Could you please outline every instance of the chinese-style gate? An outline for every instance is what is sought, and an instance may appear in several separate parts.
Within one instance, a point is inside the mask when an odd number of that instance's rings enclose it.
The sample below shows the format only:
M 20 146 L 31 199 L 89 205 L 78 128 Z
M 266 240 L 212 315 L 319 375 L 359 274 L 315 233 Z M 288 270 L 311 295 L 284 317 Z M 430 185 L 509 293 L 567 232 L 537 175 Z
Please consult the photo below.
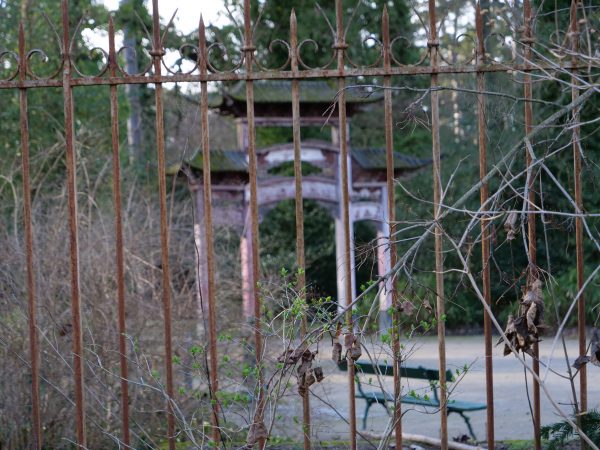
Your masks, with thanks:
M 248 121 L 246 115 L 246 98 L 243 84 L 237 84 L 211 99 L 211 105 L 221 113 L 234 115 L 236 124 L 238 150 L 213 150 L 211 156 L 213 215 L 213 226 L 234 227 L 240 232 L 243 308 L 244 317 L 251 320 L 254 310 L 252 245 L 249 209 L 250 195 L 248 180 Z M 317 169 L 318 173 L 303 177 L 302 198 L 313 200 L 330 212 L 335 222 L 337 289 L 338 308 L 342 310 L 348 299 L 345 289 L 345 263 L 341 214 L 339 131 L 337 120 L 327 120 L 323 115 L 336 95 L 336 89 L 324 81 L 306 81 L 301 84 L 301 127 L 321 127 L 325 124 L 331 128 L 331 142 L 320 140 L 306 140 L 302 142 L 301 161 Z M 380 278 L 390 271 L 389 221 L 388 217 L 385 148 L 351 148 L 348 158 L 350 189 L 350 209 L 351 237 L 354 222 L 365 220 L 374 221 L 377 232 L 377 273 Z M 294 178 L 272 174 L 273 169 L 294 161 L 294 143 L 285 143 L 257 149 L 258 203 L 261 218 L 281 201 L 295 198 Z M 289 80 L 255 84 L 255 127 L 292 127 L 291 88 Z M 186 162 L 196 200 L 196 226 L 195 238 L 198 250 L 200 297 L 208 298 L 208 266 L 205 237 L 204 200 L 202 177 L 203 155 L 199 154 Z M 364 90 L 350 91 L 347 100 L 347 113 L 349 117 L 368 104 L 380 101 L 382 97 Z M 429 161 L 396 153 L 394 173 L 397 178 L 426 166 Z M 391 282 L 389 278 L 379 297 L 381 324 L 385 324 L 388 309 L 391 305 Z M 354 245 L 351 245 L 350 253 L 352 284 L 352 298 L 356 298 L 354 258 Z

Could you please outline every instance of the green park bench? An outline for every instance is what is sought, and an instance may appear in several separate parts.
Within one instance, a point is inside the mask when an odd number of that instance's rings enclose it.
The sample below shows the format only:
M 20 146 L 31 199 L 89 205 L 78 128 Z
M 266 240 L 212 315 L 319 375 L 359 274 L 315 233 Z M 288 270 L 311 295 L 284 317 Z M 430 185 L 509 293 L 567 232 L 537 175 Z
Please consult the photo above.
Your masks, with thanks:
M 355 361 L 355 380 L 358 391 L 354 397 L 365 399 L 367 403 L 363 418 L 363 429 L 365 429 L 369 410 L 374 403 L 380 404 L 387 410 L 387 402 L 394 402 L 393 396 L 380 390 L 364 391 L 360 379 L 359 374 L 393 376 L 393 366 L 386 364 L 374 364 L 368 361 Z M 433 394 L 433 398 L 427 396 L 409 395 L 402 395 L 401 404 L 419 405 L 434 408 L 440 408 L 440 402 L 438 394 L 439 370 L 435 369 L 428 369 L 421 366 L 417 367 L 402 366 L 401 371 L 401 378 L 427 380 Z M 476 440 L 469 418 L 464 413 L 487 409 L 487 404 L 469 402 L 450 399 L 447 404 L 447 413 L 458 413 L 465 422 L 471 436 Z M 452 371 L 446 370 L 446 379 L 448 383 L 455 381 Z M 338 366 L 341 371 L 348 371 L 347 361 L 343 360 Z

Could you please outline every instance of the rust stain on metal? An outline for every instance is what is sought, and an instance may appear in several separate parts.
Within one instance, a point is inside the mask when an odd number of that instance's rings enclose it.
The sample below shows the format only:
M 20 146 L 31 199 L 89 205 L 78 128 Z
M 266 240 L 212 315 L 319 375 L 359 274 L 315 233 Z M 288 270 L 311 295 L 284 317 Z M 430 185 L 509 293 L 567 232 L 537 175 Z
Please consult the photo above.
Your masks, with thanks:
M 34 268 L 33 263 L 33 244 L 31 200 L 29 145 L 29 130 L 27 88 L 19 88 L 21 151 L 22 155 L 23 191 L 23 220 L 26 251 L 28 311 L 29 338 L 31 369 L 32 430 L 33 438 L 33 449 L 41 450 L 42 446 L 41 420 L 40 413 L 40 358 L 39 341 L 37 327 L 37 315 Z M 19 83 L 24 84 L 27 71 L 27 63 L 23 22 L 19 25 Z
M 471 65 L 438 66 L 434 68 L 430 66 L 394 66 L 387 70 L 375 67 L 356 67 L 346 68 L 343 74 L 333 69 L 317 69 L 301 70 L 297 72 L 265 70 L 248 74 L 241 72 L 221 72 L 209 73 L 204 76 L 196 74 L 180 74 L 158 75 L 154 74 L 117 76 L 88 76 L 71 79 L 69 83 L 74 87 L 97 85 L 151 84 L 158 83 L 197 83 L 204 81 L 284 80 L 301 79 L 374 77 L 390 75 L 394 76 L 411 75 L 451 74 L 474 74 L 478 72 L 491 73 L 508 72 L 512 71 L 519 72 L 525 70 L 525 65 L 519 64 L 506 65 L 490 64 L 483 67 L 478 67 Z M 62 81 L 54 79 L 27 79 L 23 83 L 13 80 L 0 80 L 0 89 L 63 87 Z M 533 67 L 528 68 L 529 72 L 550 71 L 557 69 L 555 64 L 542 62 Z M 586 69 L 585 65 L 567 63 L 562 66 L 565 70 Z
M 527 135 L 533 130 L 532 83 L 530 65 L 532 54 L 532 46 L 534 42 L 532 27 L 532 12 L 529 0 L 524 0 L 523 6 L 524 20 L 524 30 L 522 40 L 524 47 L 523 55 L 525 67 L 524 74 L 524 94 L 525 102 L 524 106 L 525 126 L 525 131 Z M 529 212 L 527 219 L 529 264 L 528 277 L 531 282 L 539 276 L 537 264 L 536 219 L 536 214 Z M 541 422 L 540 387 L 538 380 L 533 379 L 533 410 L 534 440 L 535 450 L 541 450 L 541 436 L 540 432 Z M 533 211 L 536 198 L 534 188 L 535 177 L 533 172 L 532 159 L 529 152 L 526 148 L 526 166 L 529 174 L 528 185 L 527 211 Z M 534 343 L 533 370 L 539 378 L 539 343 Z
M 125 288 L 122 219 L 119 144 L 119 122 L 118 109 L 117 86 L 113 85 L 110 88 L 111 126 L 113 174 L 113 198 L 115 213 L 115 248 L 118 306 L 118 319 L 121 391 L 122 437 L 124 445 L 129 445 L 130 441 L 129 422 L 128 368 L 127 363 L 126 331 L 125 316 Z M 114 37 L 114 26 L 112 17 L 109 17 L 109 61 L 110 71 L 113 76 L 116 72 L 116 55 Z
M 480 203 L 482 211 L 488 210 L 489 188 L 487 182 L 483 182 L 488 173 L 487 154 L 487 130 L 485 116 L 485 75 L 481 72 L 477 72 L 477 103 L 479 158 L 479 169 L 481 185 L 480 192 Z M 486 424 L 486 431 L 488 448 L 494 448 L 495 442 L 494 415 L 493 367 L 492 350 L 492 327 L 490 314 L 484 312 L 483 324 L 484 328 L 484 340 L 485 356 L 487 419 Z M 492 306 L 490 274 L 491 270 L 490 263 L 490 249 L 491 245 L 490 220 L 488 215 L 481 215 L 482 243 L 481 252 L 482 264 L 483 294 L 485 301 L 491 309 Z M 485 51 L 482 12 L 478 1 L 476 8 L 476 29 L 477 41 L 476 62 L 479 67 L 485 63 Z
M 341 209 L 340 213 L 343 226 L 344 255 L 346 304 L 346 325 L 348 333 L 353 333 L 353 308 L 348 306 L 353 302 L 352 293 L 351 246 L 352 238 L 350 234 L 350 199 L 349 195 L 348 134 L 346 111 L 346 81 L 344 76 L 345 70 L 345 51 L 347 47 L 345 41 L 345 32 L 343 26 L 342 0 L 335 0 L 336 25 L 335 48 L 337 55 L 338 97 L 337 107 L 338 111 L 338 127 L 340 151 L 340 179 L 342 196 Z M 356 436 L 356 412 L 354 379 L 355 373 L 354 360 L 348 357 L 348 389 L 349 411 L 350 437 L 352 450 L 356 450 L 357 441 Z
M 175 450 L 175 418 L 172 403 L 174 399 L 173 376 L 172 325 L 170 278 L 169 261 L 169 233 L 167 219 L 168 215 L 167 206 L 165 150 L 163 98 L 163 87 L 161 83 L 156 83 L 155 88 L 156 122 L 156 138 L 157 150 L 160 215 L 161 267 L 162 271 L 162 290 L 165 354 L 166 392 L 168 400 L 167 409 L 167 434 L 169 446 L 169 450 Z M 155 73 L 160 77 L 163 51 L 160 32 L 158 0 L 153 0 L 152 5 L 153 29 L 153 45 L 152 54 Z
M 121 396 L 122 440 L 125 446 L 130 446 L 129 405 L 128 368 L 127 357 L 125 289 L 123 235 L 122 222 L 121 179 L 119 148 L 119 117 L 117 85 L 110 85 L 111 138 L 113 173 L 113 197 L 115 216 L 115 253 L 117 288 L 118 306 L 119 358 L 121 385 Z M 112 15 L 109 19 L 109 71 L 112 76 L 116 75 L 117 69 L 114 25 Z
M 439 353 L 440 393 L 440 437 L 442 450 L 447 450 L 448 444 L 447 411 L 446 407 L 448 394 L 446 380 L 445 322 L 443 318 L 445 314 L 445 304 L 443 268 L 443 243 L 442 228 L 438 221 L 441 215 L 442 189 L 441 177 L 439 104 L 438 81 L 437 73 L 439 42 L 437 34 L 436 9 L 434 0 L 428 0 L 429 16 L 429 34 L 428 45 L 430 53 L 430 64 L 432 68 L 431 81 L 431 120 L 433 175 L 433 205 L 434 209 L 433 213 L 436 224 L 434 231 L 436 294 L 437 301 L 436 308 L 438 344 Z
M 393 130 L 392 95 L 392 79 L 388 74 L 384 79 L 384 102 L 386 153 L 386 173 L 387 203 L 389 226 L 390 267 L 395 267 L 397 259 L 395 240 L 395 206 L 394 165 Z M 395 277 L 392 277 L 391 281 L 387 284 L 391 286 L 392 292 L 392 324 L 391 328 L 392 340 L 392 349 L 394 357 L 393 373 L 394 383 L 394 414 L 395 448 L 402 449 L 402 419 L 401 396 L 401 373 L 400 369 L 401 359 L 400 336 L 398 323 L 400 322 L 398 296 Z M 382 17 L 383 63 L 386 70 L 391 69 L 391 50 L 389 26 L 389 16 L 387 6 L 384 6 Z
M 73 372 L 75 387 L 76 431 L 77 444 L 82 447 L 86 447 L 85 412 L 84 379 L 83 368 L 83 340 L 81 326 L 81 315 L 78 236 L 77 201 L 76 166 L 76 158 L 74 145 L 74 112 L 72 87 L 70 83 L 72 74 L 71 69 L 68 5 L 67 0 L 61 0 L 63 35 L 62 33 L 62 42 L 64 58 L 63 65 L 63 96 L 67 175 L 66 180 L 68 199 L 68 211 L 71 280 L 71 304 L 73 335 Z
M 264 390 L 264 372 L 262 366 L 262 357 L 261 302 L 258 290 L 257 283 L 260 278 L 259 241 L 259 231 L 257 179 L 257 161 L 255 137 L 254 108 L 254 98 L 253 81 L 247 77 L 246 86 L 248 145 L 248 167 L 250 183 L 250 212 L 251 228 L 253 284 L 251 288 L 254 301 L 254 331 L 255 353 L 258 375 L 257 379 L 258 389 L 258 400 L 254 426 L 257 427 L 264 422 L 264 413 L 266 406 L 266 398 Z M 250 0 L 244 0 L 244 62 L 247 76 L 253 73 L 253 61 L 254 53 L 253 38 L 250 11 Z M 258 439 L 258 445 L 261 450 L 265 448 L 266 440 L 262 435 Z
M 575 202 L 577 207 L 577 213 L 581 214 L 583 210 L 582 183 L 581 174 L 582 165 L 580 143 L 580 108 L 575 108 L 573 112 L 573 133 L 572 137 L 573 143 L 574 179 Z M 583 228 L 583 219 L 578 215 L 575 220 L 576 230 L 576 259 L 578 291 L 582 291 L 585 282 L 584 271 Z M 577 56 L 580 50 L 579 45 L 580 34 L 577 13 L 580 2 L 576 0 L 572 0 L 570 11 L 570 40 L 573 62 L 577 64 Z M 578 301 L 578 335 L 579 355 L 585 355 L 587 350 L 586 343 L 586 335 L 585 298 L 582 292 Z M 580 405 L 580 414 L 587 412 L 587 365 L 583 364 L 579 371 Z M 573 68 L 571 77 L 572 89 L 572 100 L 576 101 L 579 96 L 578 70 Z
M 305 256 L 304 227 L 303 194 L 302 187 L 301 140 L 300 99 L 299 80 L 292 79 L 292 124 L 294 151 L 295 210 L 296 218 L 296 258 L 298 269 L 296 276 L 297 282 L 296 290 L 302 301 L 306 303 Z M 292 8 L 290 19 L 290 31 L 291 65 L 292 72 L 298 72 L 298 56 L 297 21 L 295 12 Z M 310 395 L 302 395 L 303 411 L 303 442 L 305 450 L 311 450 L 311 440 Z M 307 317 L 302 315 L 300 339 L 304 342 L 307 331 Z M 306 385 L 305 389 L 309 391 L 310 387 Z
M 212 191 L 210 157 L 208 109 L 208 87 L 206 81 L 201 81 L 201 99 L 200 97 L 201 119 L 201 140 L 203 160 L 203 169 L 204 221 L 205 225 L 208 278 L 209 340 L 210 366 L 209 378 L 210 383 L 212 438 L 217 446 L 220 440 L 219 419 L 219 402 L 217 396 L 218 389 L 217 332 L 216 300 L 214 245 L 212 211 Z M 205 75 L 207 71 L 207 52 L 204 20 L 201 17 L 199 27 L 199 44 L 200 72 Z

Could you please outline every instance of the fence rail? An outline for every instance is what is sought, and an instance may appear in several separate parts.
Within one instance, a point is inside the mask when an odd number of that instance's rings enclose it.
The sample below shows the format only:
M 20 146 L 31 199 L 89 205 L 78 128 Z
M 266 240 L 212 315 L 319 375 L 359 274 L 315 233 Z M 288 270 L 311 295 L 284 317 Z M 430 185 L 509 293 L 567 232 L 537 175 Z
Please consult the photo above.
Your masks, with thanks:
M 513 44 L 510 58 L 505 52 L 495 56 L 485 53 L 489 38 L 507 42 L 504 36 L 492 35 L 484 37 L 484 13 L 477 4 L 475 35 L 461 38 L 472 43 L 470 54 L 459 64 L 449 63 L 440 47 L 435 0 L 429 0 L 429 18 L 426 47 L 421 49 L 417 64 L 402 64 L 393 51 L 407 39 L 390 35 L 388 8 L 382 9 L 381 40 L 373 38 L 379 55 L 373 65 L 359 66 L 349 58 L 342 0 L 335 0 L 335 24 L 329 24 L 333 41 L 330 62 L 324 67 L 309 67 L 301 57 L 313 40 L 298 41 L 296 14 L 291 12 L 289 41 L 277 41 L 287 52 L 286 64 L 273 70 L 263 66 L 254 43 L 257 25 L 251 22 L 250 0 L 244 0 L 243 44 L 230 70 L 220 70 L 213 53 L 221 49 L 218 43 L 207 43 L 205 22 L 200 18 L 198 42 L 186 44 L 186 50 L 196 54 L 194 66 L 185 73 L 175 73 L 164 61 L 165 36 L 160 31 L 158 0 L 152 0 L 151 62 L 138 74 L 127 73 L 118 60 L 123 49 L 116 49 L 113 18 L 108 23 L 109 49 L 98 49 L 104 60 L 96 75 L 84 75 L 76 68 L 74 51 L 78 31 L 70 29 L 68 0 L 61 0 L 62 32 L 54 30 L 61 54 L 52 75 L 45 77 L 33 73 L 31 59 L 46 54 L 40 49 L 28 49 L 23 26 L 19 28 L 18 52 L 3 52 L 0 57 L 8 76 L 0 80 L 0 88 L 19 91 L 23 185 L 23 222 L 26 250 L 31 376 L 32 427 L 35 449 L 42 449 L 43 436 L 40 413 L 40 353 L 37 315 L 29 155 L 28 90 L 61 87 L 64 99 L 64 126 L 66 151 L 73 344 L 74 408 L 77 444 L 83 448 L 94 444 L 86 441 L 86 410 L 80 284 L 74 104 L 73 89 L 94 85 L 110 85 L 115 249 L 114 253 L 118 295 L 118 326 L 121 388 L 120 395 L 122 421 L 121 440 L 125 447 L 131 445 L 130 435 L 126 314 L 127 305 L 123 245 L 123 226 L 121 190 L 118 85 L 147 84 L 155 85 L 157 174 L 160 203 L 160 220 L 165 381 L 169 448 L 175 450 L 176 428 L 169 259 L 163 83 L 199 83 L 201 149 L 203 157 L 203 200 L 208 268 L 209 384 L 212 409 L 211 439 L 220 443 L 220 405 L 216 394 L 219 389 L 214 240 L 212 214 L 211 153 L 209 137 L 208 82 L 244 80 L 247 103 L 248 154 L 253 280 L 260 280 L 259 217 L 254 99 L 254 80 L 291 80 L 297 243 L 297 265 L 305 267 L 300 124 L 300 80 L 319 78 L 334 80 L 339 90 L 337 98 L 341 184 L 341 217 L 343 224 L 346 293 L 351 293 L 351 233 L 346 94 L 351 79 L 358 77 L 383 77 L 385 122 L 387 206 L 389 214 L 389 238 L 392 269 L 388 285 L 392 290 L 392 324 L 399 324 L 399 302 L 394 280 L 402 263 L 394 245 L 396 235 L 392 91 L 398 76 L 428 75 L 430 79 L 433 201 L 433 233 L 435 244 L 436 309 L 441 397 L 441 449 L 448 448 L 446 368 L 444 283 L 444 231 L 440 221 L 445 217 L 444 188 L 441 178 L 439 96 L 441 76 L 449 74 L 473 74 L 476 78 L 479 159 L 482 280 L 482 296 L 485 302 L 484 318 L 488 448 L 493 448 L 495 427 L 492 340 L 491 292 L 490 277 L 491 223 L 486 112 L 486 73 L 523 73 L 523 104 L 525 109 L 524 154 L 527 159 L 528 248 L 530 284 L 539 277 L 536 261 L 536 215 L 535 171 L 540 169 L 527 145 L 539 131 L 533 122 L 532 74 L 558 70 L 572 73 L 572 120 L 576 213 L 582 214 L 581 154 L 579 149 L 580 71 L 590 69 L 590 62 L 579 59 L 578 16 L 582 4 L 577 0 L 572 1 L 569 48 L 560 48 L 560 57 L 552 60 L 536 51 L 532 10 L 529 0 L 524 0 L 522 38 Z M 257 406 L 250 432 L 257 436 L 254 443 L 263 449 L 267 437 L 262 433 L 265 408 L 261 296 L 257 287 L 253 285 L 255 327 L 254 342 L 258 382 Z M 582 217 L 576 217 L 576 237 L 580 355 L 586 354 L 586 345 L 583 259 L 584 235 Z M 402 417 L 400 367 L 400 332 L 392 326 L 392 346 L 394 357 L 394 425 L 396 448 L 402 447 Z M 540 450 L 540 412 L 539 355 L 536 343 L 533 357 L 535 447 Z M 353 358 L 348 358 L 348 393 L 351 448 L 357 448 Z M 304 448 L 311 448 L 310 396 L 302 397 Z M 345 334 L 354 334 L 353 305 L 361 299 L 346 295 Z M 580 409 L 587 410 L 587 384 L 585 364 L 579 373 Z M 297 288 L 303 293 L 306 282 L 302 273 Z M 301 331 L 302 340 L 310 332 L 304 320 Z

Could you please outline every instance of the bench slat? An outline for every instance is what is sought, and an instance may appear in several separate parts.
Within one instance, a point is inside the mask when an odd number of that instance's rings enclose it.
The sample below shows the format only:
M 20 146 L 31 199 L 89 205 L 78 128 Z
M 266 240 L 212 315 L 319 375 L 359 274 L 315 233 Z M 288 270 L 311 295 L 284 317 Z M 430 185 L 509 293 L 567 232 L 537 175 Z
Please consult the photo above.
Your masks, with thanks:
M 439 381 L 439 370 L 433 369 L 428 369 L 421 366 L 416 367 L 402 366 L 401 369 L 401 377 L 405 378 L 420 379 L 432 381 Z M 376 375 L 380 374 L 384 376 L 393 376 L 393 366 L 381 363 L 379 364 L 373 364 L 368 361 L 359 361 L 354 362 L 356 372 L 366 374 L 371 374 Z M 448 382 L 454 382 L 454 377 L 451 371 L 447 369 L 446 374 L 446 378 Z M 338 366 L 340 370 L 346 371 L 348 370 L 347 361 L 343 360 Z

